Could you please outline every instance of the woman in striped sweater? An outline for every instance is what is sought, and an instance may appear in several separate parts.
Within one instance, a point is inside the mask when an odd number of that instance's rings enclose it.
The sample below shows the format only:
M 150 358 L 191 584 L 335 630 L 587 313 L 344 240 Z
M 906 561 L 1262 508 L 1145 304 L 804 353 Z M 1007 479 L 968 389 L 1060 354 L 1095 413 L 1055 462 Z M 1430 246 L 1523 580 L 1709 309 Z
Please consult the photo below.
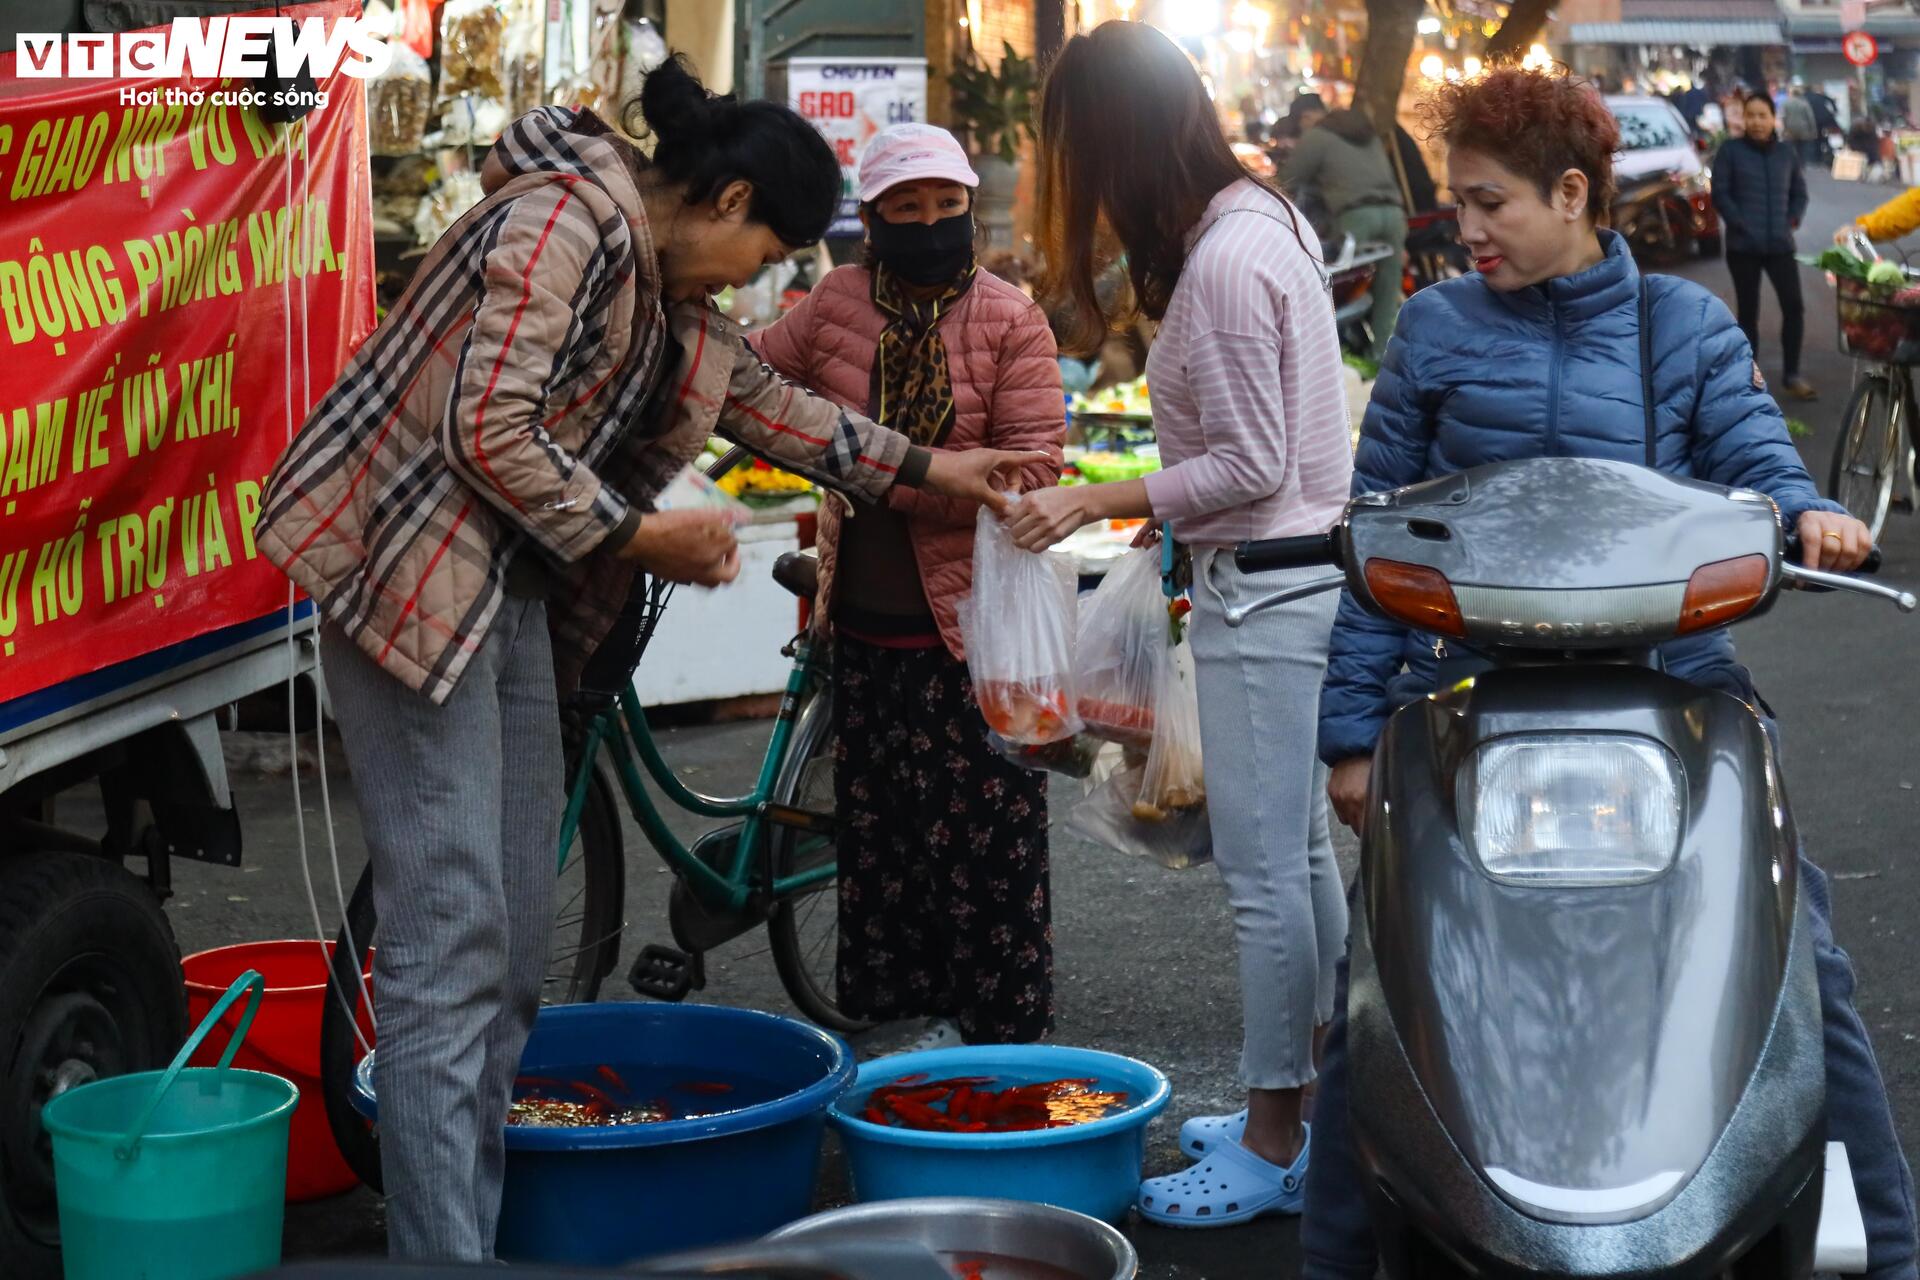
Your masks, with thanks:
M 1345 945 L 1346 905 L 1328 833 L 1323 779 L 1313 758 L 1316 709 L 1335 604 L 1324 595 L 1264 612 L 1229 630 L 1225 611 L 1293 583 L 1299 570 L 1243 576 L 1224 552 L 1240 540 L 1320 532 L 1338 520 L 1351 482 L 1350 434 L 1338 343 L 1324 271 L 1293 206 L 1236 161 L 1196 71 L 1173 43 L 1146 24 L 1114 21 L 1068 43 L 1048 80 L 1043 98 L 1041 211 L 1053 290 L 1063 301 L 1062 346 L 1090 350 L 1110 328 L 1095 296 L 1095 243 L 1104 223 L 1125 248 L 1138 309 L 1160 326 L 1147 363 L 1164 470 L 1143 480 L 1032 492 L 1016 508 L 1014 535 L 1036 551 L 1090 520 L 1140 516 L 1165 524 L 1193 551 L 1195 621 L 1192 632 L 1214 855 L 1234 907 L 1243 999 L 1245 1111 L 1188 1121 L 1181 1142 L 1198 1167 L 1144 1184 L 1139 1206 L 1149 1220 L 1175 1226 L 1223 1226 L 1300 1208 L 1309 1149 L 1304 1114 L 1320 1030 L 1332 1014 L 1334 967 Z

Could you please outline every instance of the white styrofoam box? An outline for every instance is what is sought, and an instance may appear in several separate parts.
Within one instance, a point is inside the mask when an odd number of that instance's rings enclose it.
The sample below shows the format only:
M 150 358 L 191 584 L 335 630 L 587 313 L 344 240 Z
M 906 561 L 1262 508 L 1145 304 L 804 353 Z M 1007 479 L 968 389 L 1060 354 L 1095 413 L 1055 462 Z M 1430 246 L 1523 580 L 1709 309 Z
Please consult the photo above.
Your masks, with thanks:
M 781 523 L 743 526 L 738 530 L 742 572 L 733 584 L 715 590 L 678 586 L 635 673 L 633 683 L 643 705 L 656 706 L 782 692 L 792 665 L 779 651 L 798 631 L 797 598 L 771 579 L 772 568 L 779 555 L 799 548 L 798 524 L 790 520 Z

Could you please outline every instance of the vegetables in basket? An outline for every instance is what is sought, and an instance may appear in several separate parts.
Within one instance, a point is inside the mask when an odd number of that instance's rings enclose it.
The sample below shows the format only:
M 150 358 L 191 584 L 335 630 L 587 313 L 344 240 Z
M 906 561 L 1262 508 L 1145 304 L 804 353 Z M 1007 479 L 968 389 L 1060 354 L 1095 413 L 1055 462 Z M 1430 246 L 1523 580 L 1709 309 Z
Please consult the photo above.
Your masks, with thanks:
M 1827 248 L 1815 257 L 1801 256 L 1799 260 L 1805 264 L 1833 274 L 1837 277 L 1865 284 L 1869 282 L 1869 262 L 1847 249 L 1836 245 Z

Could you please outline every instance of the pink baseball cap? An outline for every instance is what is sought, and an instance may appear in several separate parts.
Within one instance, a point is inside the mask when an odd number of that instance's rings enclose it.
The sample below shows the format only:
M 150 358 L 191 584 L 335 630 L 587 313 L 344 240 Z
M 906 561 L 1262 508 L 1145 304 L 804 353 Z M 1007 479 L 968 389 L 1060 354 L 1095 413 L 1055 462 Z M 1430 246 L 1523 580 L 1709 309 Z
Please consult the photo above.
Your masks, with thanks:
M 973 189 L 980 182 L 959 142 L 945 129 L 927 124 L 905 123 L 889 127 L 877 134 L 862 152 L 859 167 L 859 200 L 864 204 L 903 182 L 932 178 L 947 180 Z

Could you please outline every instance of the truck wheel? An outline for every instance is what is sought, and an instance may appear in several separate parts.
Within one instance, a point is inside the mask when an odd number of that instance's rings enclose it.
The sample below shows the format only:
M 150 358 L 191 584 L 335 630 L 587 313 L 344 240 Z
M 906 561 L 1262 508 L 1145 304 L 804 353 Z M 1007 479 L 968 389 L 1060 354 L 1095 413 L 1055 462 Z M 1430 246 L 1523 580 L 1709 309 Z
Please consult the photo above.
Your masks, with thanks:
M 68 853 L 0 855 L 0 1273 L 16 1280 L 59 1280 L 58 1224 L 50 1140 L 40 1125 L 40 1109 L 50 1097 L 92 1080 L 163 1067 L 180 1046 L 186 1032 L 186 1004 L 176 941 L 158 901 L 142 881 L 118 865 L 96 856 Z

